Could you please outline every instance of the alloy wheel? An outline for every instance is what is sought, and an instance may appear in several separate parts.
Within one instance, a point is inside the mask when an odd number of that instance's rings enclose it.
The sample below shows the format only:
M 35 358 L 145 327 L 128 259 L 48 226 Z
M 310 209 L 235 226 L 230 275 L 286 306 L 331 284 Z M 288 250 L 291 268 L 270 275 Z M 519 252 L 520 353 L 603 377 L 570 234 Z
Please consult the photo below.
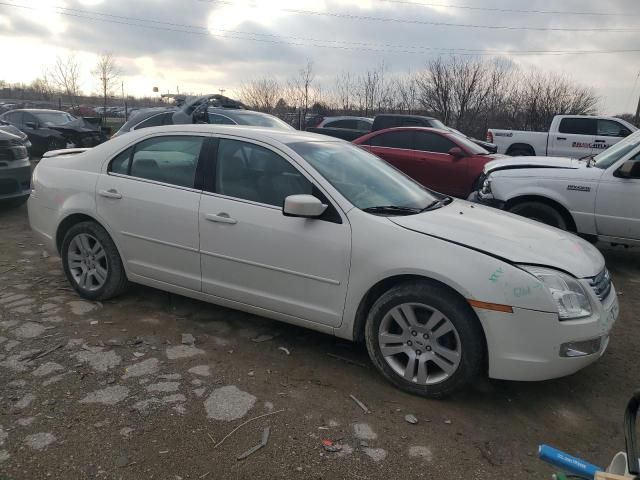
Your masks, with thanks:
M 378 339 L 381 354 L 388 365 L 401 377 L 408 381 L 421 385 L 433 385 L 444 381 L 453 376 L 459 367 L 462 353 L 459 335 L 454 325 L 443 313 L 432 307 L 419 303 L 403 303 L 392 308 L 385 316 L 380 324 Z
M 92 235 L 86 233 L 82 233 L 75 236 L 69 244 L 68 251 L 68 264 L 69 270 L 75 282 L 82 288 L 89 291 L 96 291 L 103 287 L 107 281 L 109 268 L 106 252 L 102 244 Z

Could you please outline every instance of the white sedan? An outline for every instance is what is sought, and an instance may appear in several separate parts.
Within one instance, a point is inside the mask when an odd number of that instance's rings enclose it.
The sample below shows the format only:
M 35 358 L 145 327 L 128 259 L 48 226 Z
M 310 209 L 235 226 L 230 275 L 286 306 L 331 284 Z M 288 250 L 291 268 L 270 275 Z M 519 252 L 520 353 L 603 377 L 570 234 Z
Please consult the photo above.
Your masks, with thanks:
M 111 298 L 124 292 L 129 281 L 295 324 L 351 340 L 365 341 L 373 363 L 387 379 L 408 392 L 441 398 L 481 375 L 510 380 L 541 380 L 572 374 L 603 355 L 619 306 L 602 255 L 588 243 L 568 233 L 514 215 L 430 192 L 370 153 L 342 141 L 303 132 L 207 125 L 177 125 L 136 130 L 84 152 L 52 152 L 35 169 L 28 206 L 31 228 L 51 250 L 59 252 L 68 280 L 81 297 L 94 300 Z

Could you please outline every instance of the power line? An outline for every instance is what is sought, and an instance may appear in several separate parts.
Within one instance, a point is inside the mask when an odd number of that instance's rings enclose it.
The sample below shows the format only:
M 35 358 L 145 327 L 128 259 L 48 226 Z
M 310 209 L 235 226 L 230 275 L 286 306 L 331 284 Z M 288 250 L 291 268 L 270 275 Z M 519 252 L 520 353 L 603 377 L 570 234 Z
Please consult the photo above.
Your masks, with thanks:
M 338 40 L 323 40 L 311 38 L 288 36 L 280 36 L 273 34 L 249 32 L 230 30 L 217 30 L 225 33 L 217 34 L 210 32 L 207 28 L 193 25 L 173 23 L 156 20 L 122 16 L 63 7 L 54 7 L 60 15 L 88 20 L 156 30 L 242 40 L 281 45 L 311 47 L 345 50 L 366 51 L 384 53 L 421 54 L 430 53 L 449 53 L 466 56 L 487 56 L 502 55 L 506 56 L 525 55 L 572 55 L 595 54 L 624 53 L 638 53 L 640 49 L 596 50 L 520 50 L 516 51 L 414 46 L 408 45 L 367 43 Z M 0 1 L 0 5 L 37 11 L 37 7 L 13 4 Z M 329 42 L 337 44 L 328 44 L 323 42 Z M 149 24 L 131 22 L 145 22 Z
M 538 14 L 568 15 L 595 16 L 601 17 L 606 16 L 620 16 L 627 17 L 640 16 L 640 14 L 626 13 L 593 12 L 575 11 L 545 10 L 531 10 L 521 9 L 503 8 L 483 7 L 464 5 L 455 5 L 407 0 L 378 0 L 381 2 L 418 6 L 446 8 L 503 13 Z
M 389 18 L 372 16 L 320 11 L 289 8 L 280 8 L 269 6 L 270 9 L 291 13 L 314 16 L 321 16 L 354 20 L 421 25 L 448 27 L 481 29 L 500 30 L 510 31 L 514 30 L 539 31 L 585 32 L 605 32 L 628 33 L 640 31 L 640 27 L 626 27 L 588 28 L 546 27 L 510 26 L 470 24 L 430 21 L 417 19 L 395 18 Z M 229 0 L 198 0 L 199 2 L 232 5 L 235 4 Z

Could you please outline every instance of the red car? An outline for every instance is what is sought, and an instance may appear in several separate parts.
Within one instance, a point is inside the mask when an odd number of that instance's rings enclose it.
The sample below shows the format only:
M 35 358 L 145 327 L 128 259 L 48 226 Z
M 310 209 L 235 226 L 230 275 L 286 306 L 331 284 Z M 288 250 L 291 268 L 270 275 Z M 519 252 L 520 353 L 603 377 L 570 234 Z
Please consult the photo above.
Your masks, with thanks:
M 431 128 L 415 127 L 402 127 L 376 131 L 356 139 L 352 142 L 385 160 L 426 187 L 445 194 L 466 199 L 477 187 L 477 182 L 486 163 L 502 156 L 489 153 L 481 147 L 464 137 L 455 133 Z

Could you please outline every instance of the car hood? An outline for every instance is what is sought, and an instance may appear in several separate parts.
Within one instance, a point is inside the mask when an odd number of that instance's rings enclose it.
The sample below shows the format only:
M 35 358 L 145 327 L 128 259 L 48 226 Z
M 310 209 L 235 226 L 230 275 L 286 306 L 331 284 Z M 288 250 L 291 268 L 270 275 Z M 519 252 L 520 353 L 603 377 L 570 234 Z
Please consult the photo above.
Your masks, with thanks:
M 47 128 L 58 131 L 62 133 L 67 133 L 71 132 L 78 133 L 85 133 L 89 132 L 94 133 L 100 132 L 99 127 L 93 125 L 81 118 L 78 118 L 74 120 L 63 125 L 54 125 L 48 124 Z
M 484 168 L 484 173 L 487 174 L 497 170 L 524 168 L 547 168 L 570 169 L 578 169 L 586 164 L 576 159 L 561 157 L 537 157 L 533 156 L 529 157 L 526 156 L 512 157 L 505 156 L 497 160 L 492 161 L 486 164 Z
M 604 269 L 605 262 L 600 252 L 589 243 L 574 235 L 510 213 L 460 200 L 455 200 L 450 204 L 438 209 L 415 215 L 388 218 L 394 223 L 413 231 L 445 240 L 517 264 L 526 264 L 546 266 L 564 271 L 580 278 L 593 277 Z M 470 274 L 474 267 L 470 264 Z

